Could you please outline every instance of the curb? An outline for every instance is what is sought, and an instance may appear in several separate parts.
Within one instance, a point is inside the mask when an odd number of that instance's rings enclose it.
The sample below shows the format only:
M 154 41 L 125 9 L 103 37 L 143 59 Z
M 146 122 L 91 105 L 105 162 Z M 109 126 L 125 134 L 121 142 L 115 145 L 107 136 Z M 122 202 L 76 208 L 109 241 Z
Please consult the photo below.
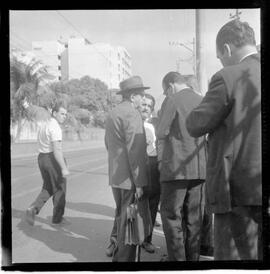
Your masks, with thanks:
M 69 152 L 75 151 L 88 150 L 98 148 L 105 148 L 105 145 L 103 144 L 95 144 L 95 147 L 92 143 L 92 145 L 85 147 L 76 148 L 76 147 L 68 149 L 64 149 L 63 151 L 64 153 Z M 37 157 L 38 153 L 39 152 L 34 152 L 36 153 L 22 154 L 16 155 L 12 155 L 12 152 L 11 155 L 11 160 L 14 159 L 29 158 L 33 157 Z

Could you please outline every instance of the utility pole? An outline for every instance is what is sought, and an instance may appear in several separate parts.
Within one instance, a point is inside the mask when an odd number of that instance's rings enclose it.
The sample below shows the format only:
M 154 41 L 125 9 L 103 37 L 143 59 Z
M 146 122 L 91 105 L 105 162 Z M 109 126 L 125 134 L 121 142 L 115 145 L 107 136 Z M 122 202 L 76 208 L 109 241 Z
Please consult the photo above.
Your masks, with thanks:
M 188 43 L 194 44 L 193 45 L 193 48 L 188 47 L 186 44 L 176 41 L 169 42 L 169 45 L 172 46 L 181 46 L 185 48 L 192 53 L 192 54 L 191 58 L 184 59 L 178 58 L 176 62 L 177 70 L 179 73 L 180 71 L 180 62 L 185 62 L 190 63 L 191 60 L 192 64 L 192 68 L 195 76 L 196 74 L 196 60 L 195 43 L 195 38 L 193 38 L 193 41 Z
M 195 10 L 195 14 L 196 42 L 196 74 L 198 82 L 200 93 L 205 94 L 208 88 L 207 77 L 206 78 L 205 68 L 206 64 L 204 58 L 205 60 L 203 53 L 205 50 L 205 41 L 203 41 L 202 31 L 203 21 L 203 12 L 200 8 Z
M 230 19 L 238 19 L 239 21 L 240 18 L 240 14 L 242 14 L 242 12 L 239 12 L 239 9 L 236 9 L 236 13 L 235 14 L 231 14 L 230 12 Z

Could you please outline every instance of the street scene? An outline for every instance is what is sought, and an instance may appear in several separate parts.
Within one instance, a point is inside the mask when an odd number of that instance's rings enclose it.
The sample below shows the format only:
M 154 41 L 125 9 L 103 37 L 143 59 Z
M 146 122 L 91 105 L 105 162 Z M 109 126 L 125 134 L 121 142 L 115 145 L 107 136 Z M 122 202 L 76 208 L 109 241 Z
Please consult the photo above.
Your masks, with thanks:
M 70 224 L 66 226 L 56 228 L 51 225 L 52 205 L 51 200 L 46 204 L 40 214 L 36 217 L 35 226 L 30 226 L 25 220 L 25 212 L 27 208 L 41 190 L 41 182 L 40 173 L 36 161 L 36 156 L 23 157 L 22 155 L 12 157 L 12 257 L 13 263 L 80 262 L 110 262 L 112 258 L 106 257 L 105 250 L 109 242 L 109 236 L 113 225 L 115 205 L 111 190 L 108 184 L 108 172 L 107 153 L 102 140 L 99 142 L 89 142 L 84 145 L 84 149 L 71 151 L 65 153 L 68 164 L 71 174 L 68 179 L 65 215 Z M 166 253 L 164 234 L 161 226 L 154 229 L 154 243 L 156 247 L 156 254 L 151 254 L 142 251 L 141 261 L 159 261 Z M 97 146 L 89 149 L 92 145 Z M 160 217 L 158 216 L 158 220 L 160 223 Z
M 9 27 L 10 107 L 9 127 L 6 131 L 10 135 L 11 181 L 2 184 L 11 187 L 11 251 L 11 257 L 4 260 L 4 268 L 43 263 L 109 263 L 118 267 L 120 262 L 186 262 L 188 266 L 227 262 L 251 262 L 262 263 L 268 254 L 264 247 L 263 224 L 269 225 L 263 221 L 262 172 L 261 58 L 261 7 L 228 9 L 48 10 L 8 10 Z

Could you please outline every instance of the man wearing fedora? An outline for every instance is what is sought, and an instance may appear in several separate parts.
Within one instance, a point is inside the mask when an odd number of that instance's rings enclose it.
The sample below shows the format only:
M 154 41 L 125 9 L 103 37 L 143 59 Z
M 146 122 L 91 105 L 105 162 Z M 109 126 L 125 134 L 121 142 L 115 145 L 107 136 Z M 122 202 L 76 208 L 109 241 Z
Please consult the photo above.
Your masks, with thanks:
M 146 139 L 141 115 L 138 109 L 140 106 L 144 97 L 144 90 L 150 88 L 143 86 L 142 79 L 138 76 L 133 76 L 120 83 L 120 91 L 117 93 L 122 95 L 122 102 L 110 111 L 106 120 L 105 139 L 105 143 L 108 153 L 109 177 L 109 185 L 111 186 L 116 205 L 115 216 L 115 220 L 116 228 L 113 230 L 111 238 L 117 238 L 112 243 L 114 246 L 112 257 L 112 262 L 129 261 L 135 261 L 136 249 L 136 245 L 125 245 L 126 221 L 126 217 L 127 207 L 134 202 L 135 197 L 141 199 L 143 195 L 143 188 L 148 184 L 146 163 L 147 159 L 146 150 Z

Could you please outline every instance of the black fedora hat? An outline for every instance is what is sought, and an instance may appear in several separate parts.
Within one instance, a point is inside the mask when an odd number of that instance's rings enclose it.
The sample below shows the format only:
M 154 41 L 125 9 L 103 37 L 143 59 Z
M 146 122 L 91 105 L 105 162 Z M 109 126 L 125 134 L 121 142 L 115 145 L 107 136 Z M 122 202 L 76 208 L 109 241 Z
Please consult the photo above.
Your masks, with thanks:
M 129 78 L 124 80 L 119 84 L 120 88 L 120 91 L 117 92 L 117 94 L 122 94 L 126 92 L 129 92 L 139 90 L 137 91 L 148 89 L 151 87 L 145 87 L 143 84 L 142 80 L 140 76 L 133 76 Z

